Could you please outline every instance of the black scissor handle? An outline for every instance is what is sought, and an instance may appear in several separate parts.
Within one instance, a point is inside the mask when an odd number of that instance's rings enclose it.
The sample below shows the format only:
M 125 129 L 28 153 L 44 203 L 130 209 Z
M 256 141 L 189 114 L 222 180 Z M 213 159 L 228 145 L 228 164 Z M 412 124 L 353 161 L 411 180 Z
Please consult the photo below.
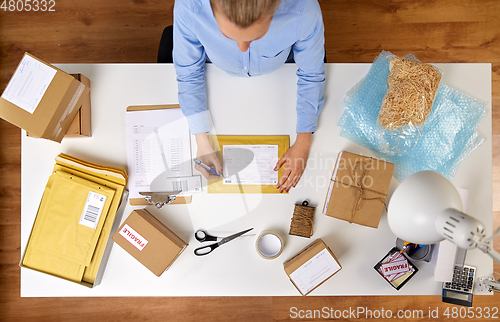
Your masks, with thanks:
M 198 256 L 201 256 L 206 255 L 210 253 L 219 246 L 218 242 L 213 244 L 201 247 L 198 248 L 194 250 L 194 254 Z
M 195 237 L 199 242 L 212 241 L 217 241 L 217 237 L 210 235 L 203 230 L 197 230 L 195 233 Z

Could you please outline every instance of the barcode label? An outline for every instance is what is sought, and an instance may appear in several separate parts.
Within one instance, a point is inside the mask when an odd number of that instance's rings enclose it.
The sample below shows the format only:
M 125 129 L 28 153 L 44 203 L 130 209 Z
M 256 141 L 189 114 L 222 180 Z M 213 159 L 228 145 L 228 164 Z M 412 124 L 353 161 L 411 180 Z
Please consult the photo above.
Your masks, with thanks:
M 93 229 L 96 229 L 98 223 L 107 197 L 103 195 L 96 193 L 90 190 L 87 199 L 83 209 L 79 224 L 86 226 Z
M 172 181 L 172 191 L 185 191 L 189 190 L 188 188 L 188 184 L 187 180 L 182 180 L 184 181 Z

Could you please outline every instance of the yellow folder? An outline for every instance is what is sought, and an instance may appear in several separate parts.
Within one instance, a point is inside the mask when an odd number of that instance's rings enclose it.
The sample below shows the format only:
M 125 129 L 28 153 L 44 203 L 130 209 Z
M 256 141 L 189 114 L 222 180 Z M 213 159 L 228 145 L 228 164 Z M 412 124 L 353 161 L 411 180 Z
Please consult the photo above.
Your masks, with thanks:
M 222 153 L 224 145 L 278 145 L 278 158 L 281 158 L 285 152 L 289 149 L 289 135 L 219 135 L 217 136 L 209 136 L 209 140 L 210 144 L 217 156 L 221 165 L 223 164 L 223 157 Z M 279 193 L 279 189 L 276 189 L 275 185 L 228 185 L 223 183 L 223 178 L 208 180 L 207 193 Z M 278 182 L 283 174 L 283 167 L 278 170 Z

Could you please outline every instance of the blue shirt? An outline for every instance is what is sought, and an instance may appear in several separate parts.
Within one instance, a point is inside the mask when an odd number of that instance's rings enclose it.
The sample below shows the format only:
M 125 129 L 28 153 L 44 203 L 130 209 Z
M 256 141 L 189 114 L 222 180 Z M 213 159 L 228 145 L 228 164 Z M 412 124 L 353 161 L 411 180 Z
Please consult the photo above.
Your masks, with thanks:
M 270 73 L 283 65 L 292 50 L 297 68 L 297 132 L 315 132 L 318 117 L 324 105 L 323 93 L 325 80 L 324 55 L 324 29 L 321 10 L 317 0 L 282 0 L 274 15 L 269 29 L 265 36 L 260 39 L 251 42 L 249 49 L 245 52 L 240 51 L 235 41 L 227 38 L 221 33 L 215 20 L 209 0 L 176 0 L 174 7 L 174 41 L 173 60 L 177 75 L 179 102 L 182 110 L 187 119 L 192 133 L 208 132 L 210 127 L 206 111 L 207 107 L 204 74 L 204 65 L 207 59 L 230 75 L 244 77 L 251 77 Z

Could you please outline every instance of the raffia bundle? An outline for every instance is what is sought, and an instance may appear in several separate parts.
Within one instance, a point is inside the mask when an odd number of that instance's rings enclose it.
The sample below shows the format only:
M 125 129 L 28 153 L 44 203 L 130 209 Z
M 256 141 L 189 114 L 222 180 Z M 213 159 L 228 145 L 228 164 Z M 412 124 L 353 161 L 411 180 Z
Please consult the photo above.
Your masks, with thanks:
M 390 63 L 390 73 L 388 77 L 388 81 L 389 89 L 383 101 L 381 109 L 378 116 L 378 121 L 383 128 L 391 130 L 397 130 L 402 127 L 407 126 L 419 126 L 427 119 L 431 112 L 433 103 L 438 89 L 441 78 L 441 73 L 435 67 L 414 60 L 401 57 L 393 57 Z

